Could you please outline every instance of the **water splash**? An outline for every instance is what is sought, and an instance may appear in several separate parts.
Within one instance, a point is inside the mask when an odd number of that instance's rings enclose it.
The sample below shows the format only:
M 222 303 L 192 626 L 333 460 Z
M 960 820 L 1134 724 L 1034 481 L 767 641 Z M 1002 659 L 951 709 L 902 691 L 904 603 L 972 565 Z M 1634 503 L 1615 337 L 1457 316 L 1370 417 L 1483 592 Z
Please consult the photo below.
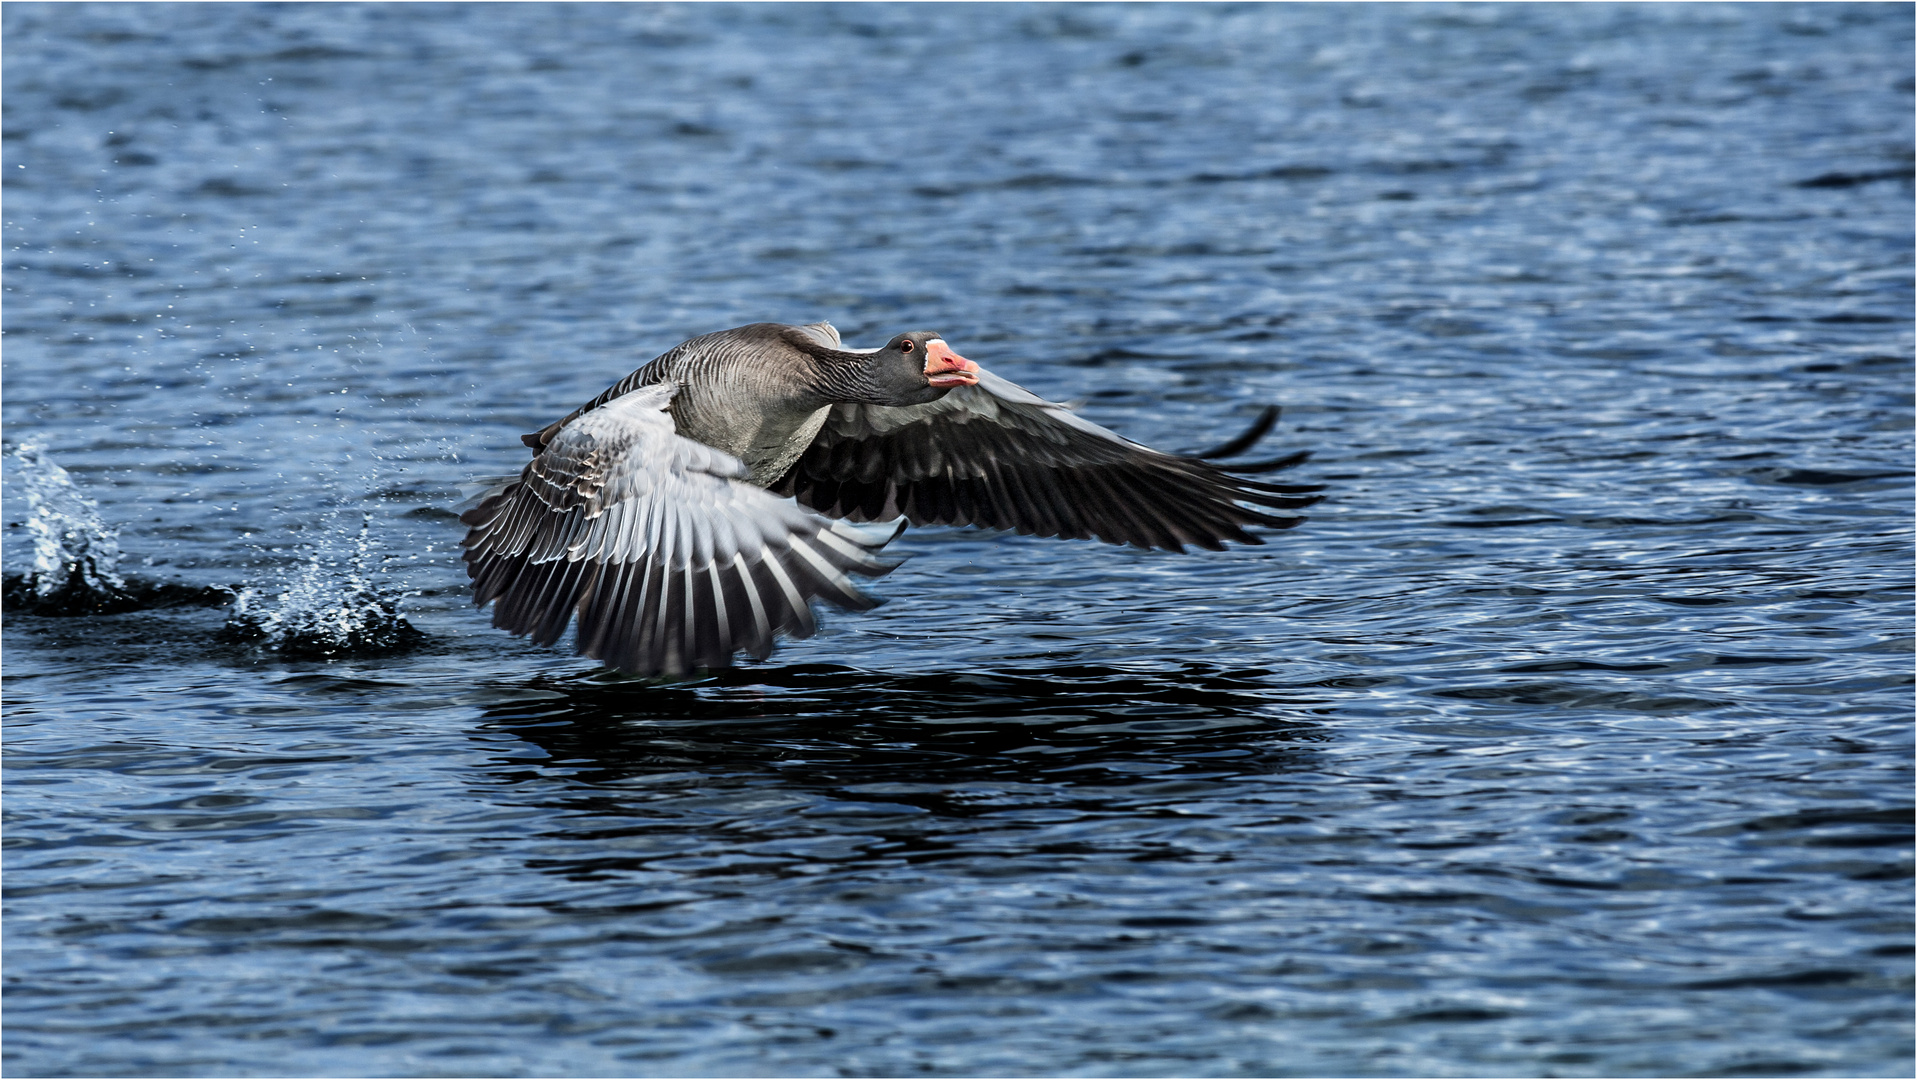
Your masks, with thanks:
M 292 658 L 333 658 L 387 654 L 408 650 L 425 637 L 401 616 L 394 601 L 377 588 L 369 571 L 376 559 L 370 536 L 371 515 L 364 516 L 351 555 L 343 562 L 315 553 L 283 592 L 270 602 L 254 587 L 241 590 L 220 636 L 227 640 L 256 643 L 267 650 Z
M 23 607 L 35 614 L 93 614 L 139 606 L 119 571 L 118 531 L 105 525 L 96 501 L 84 495 L 68 473 L 36 443 L 24 442 L 14 452 L 29 509 L 25 525 L 34 547 L 32 571 L 8 578 L 5 598 L 9 607 Z
M 27 580 L 35 596 L 46 599 L 63 590 L 76 588 L 110 595 L 124 592 L 127 583 L 117 570 L 120 555 L 117 530 L 107 527 L 99 514 L 97 501 L 83 495 L 68 473 L 36 443 L 20 443 L 15 452 L 25 487 L 29 513 L 25 524 L 34 544 L 34 567 Z
M 232 590 L 126 577 L 119 572 L 118 530 L 105 524 L 95 500 L 84 495 L 71 476 L 36 443 L 21 443 L 14 452 L 29 511 L 24 525 L 34 544 L 33 566 L 30 572 L 5 574 L 4 603 L 11 612 L 53 617 L 113 614 L 156 607 L 226 605 L 233 596 Z

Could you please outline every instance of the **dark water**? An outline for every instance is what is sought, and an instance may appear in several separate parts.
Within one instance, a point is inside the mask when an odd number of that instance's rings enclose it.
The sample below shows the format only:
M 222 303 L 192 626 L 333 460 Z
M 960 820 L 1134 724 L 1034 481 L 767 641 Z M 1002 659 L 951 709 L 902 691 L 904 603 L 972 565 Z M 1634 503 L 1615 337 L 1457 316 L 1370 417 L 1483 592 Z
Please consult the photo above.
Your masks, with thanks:
M 73 6 L 5 5 L 5 440 L 42 446 L 117 530 L 126 581 L 200 600 L 85 617 L 35 617 L 16 595 L 6 620 L 6 1075 L 974 1074 L 1911 1075 L 1912 8 L 1902 4 L 1726 7 Z M 1131 436 L 1173 449 L 1218 442 L 1274 400 L 1288 410 L 1268 449 L 1316 451 L 1297 479 L 1330 485 L 1311 522 L 1265 547 L 1181 556 L 973 533 L 913 530 L 882 607 L 717 679 L 667 688 L 604 682 L 585 663 L 505 637 L 466 605 L 451 507 L 470 478 L 517 470 L 529 432 L 685 336 L 755 320 L 833 320 L 855 344 L 926 326 L 973 359 Z M 299 659 L 276 649 L 297 619 L 351 621 L 387 603 L 419 633 L 383 655 Z M 8 569 L 31 566 L 23 467 L 8 457 Z M 214 587 L 247 591 L 253 637 L 230 631 Z

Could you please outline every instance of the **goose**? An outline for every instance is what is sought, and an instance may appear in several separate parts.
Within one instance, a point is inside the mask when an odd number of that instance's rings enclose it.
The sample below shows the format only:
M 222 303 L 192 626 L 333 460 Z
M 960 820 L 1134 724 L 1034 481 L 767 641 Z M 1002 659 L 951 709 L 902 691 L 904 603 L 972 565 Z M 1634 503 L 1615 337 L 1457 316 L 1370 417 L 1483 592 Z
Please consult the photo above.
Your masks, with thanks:
M 1212 460 L 1239 455 L 1263 437 L 1278 415 L 1272 406 L 1240 437 L 1205 452 L 1172 455 L 1132 442 L 979 367 L 928 330 L 900 333 L 878 349 L 847 348 L 831 323 L 798 326 L 758 323 L 691 338 L 634 371 L 586 404 L 522 440 L 534 454 L 519 476 L 488 491 L 464 515 L 464 555 L 476 606 L 494 603 L 493 626 L 550 646 L 576 621 L 578 652 L 624 674 L 672 678 L 729 666 L 740 651 L 764 661 L 778 636 L 806 637 L 816 630 L 812 601 L 860 612 L 878 604 L 853 579 L 880 577 L 899 564 L 880 552 L 907 525 L 973 526 L 1174 551 L 1264 542 L 1246 526 L 1292 529 L 1321 486 L 1273 484 L 1236 474 L 1269 472 L 1300 464 L 1308 453 L 1226 468 Z

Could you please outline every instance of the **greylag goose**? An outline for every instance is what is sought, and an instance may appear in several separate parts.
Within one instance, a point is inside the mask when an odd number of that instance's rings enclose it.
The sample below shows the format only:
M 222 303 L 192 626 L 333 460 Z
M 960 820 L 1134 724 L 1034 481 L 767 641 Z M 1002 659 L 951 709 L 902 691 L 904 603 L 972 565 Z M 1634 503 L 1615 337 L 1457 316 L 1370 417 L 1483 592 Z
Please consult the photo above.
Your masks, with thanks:
M 904 332 L 877 349 L 847 349 L 830 323 L 795 326 L 761 323 L 692 338 L 643 366 L 570 415 L 523 439 L 534 455 L 518 479 L 493 490 L 463 516 L 465 559 L 478 606 L 496 601 L 493 625 L 550 646 L 576 617 L 578 652 L 628 674 L 677 676 L 728 666 L 738 651 L 764 660 L 779 634 L 804 637 L 814 631 L 813 599 L 860 611 L 876 605 L 851 576 L 878 577 L 897 565 L 878 554 L 905 524 L 985 527 L 1170 550 L 1263 542 L 1245 527 L 1291 528 L 1304 519 L 1288 512 L 1318 501 L 1312 485 L 1276 485 L 1231 474 L 1289 468 L 1306 454 L 1224 469 L 1206 459 L 1241 454 L 1268 431 L 1277 411 L 1269 408 L 1246 434 L 1208 452 L 1174 456 L 1132 442 L 979 367 L 930 331 Z M 890 533 L 849 523 L 900 520 Z

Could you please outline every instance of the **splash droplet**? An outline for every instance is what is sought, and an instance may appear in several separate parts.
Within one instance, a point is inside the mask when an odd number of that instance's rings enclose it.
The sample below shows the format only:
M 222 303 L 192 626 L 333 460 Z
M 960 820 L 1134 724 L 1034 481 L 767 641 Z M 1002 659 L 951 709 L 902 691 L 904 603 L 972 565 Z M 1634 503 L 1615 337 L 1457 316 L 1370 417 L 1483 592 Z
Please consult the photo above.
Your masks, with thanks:
M 292 658 L 332 658 L 379 655 L 405 651 L 425 638 L 399 612 L 393 600 L 377 589 L 368 570 L 373 560 L 369 515 L 364 520 L 342 574 L 338 565 L 315 553 L 281 594 L 270 602 L 254 587 L 241 590 L 220 636 L 229 641 L 253 642 L 270 651 Z

